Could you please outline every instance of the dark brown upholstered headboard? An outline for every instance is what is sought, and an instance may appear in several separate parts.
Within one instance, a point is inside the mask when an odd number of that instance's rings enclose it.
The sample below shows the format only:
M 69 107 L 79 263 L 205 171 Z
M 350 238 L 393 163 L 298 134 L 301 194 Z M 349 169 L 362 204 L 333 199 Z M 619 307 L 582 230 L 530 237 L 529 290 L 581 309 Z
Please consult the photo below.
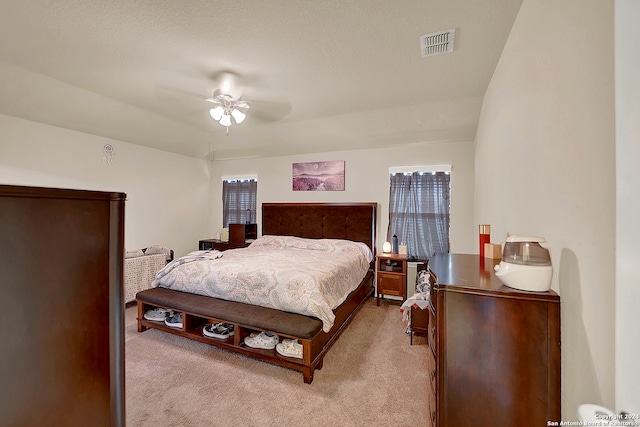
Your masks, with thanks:
M 288 235 L 309 238 L 335 238 L 363 242 L 369 246 L 375 255 L 376 251 L 376 220 L 377 202 L 358 202 L 354 203 L 262 203 L 262 235 Z

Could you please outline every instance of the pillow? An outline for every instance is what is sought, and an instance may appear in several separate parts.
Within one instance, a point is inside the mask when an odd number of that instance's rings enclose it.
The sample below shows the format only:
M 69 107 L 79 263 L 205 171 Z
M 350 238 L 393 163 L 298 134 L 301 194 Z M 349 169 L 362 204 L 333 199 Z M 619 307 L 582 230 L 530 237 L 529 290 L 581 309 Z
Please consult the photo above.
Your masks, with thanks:
M 327 251 L 330 248 L 330 244 L 325 240 L 321 239 L 314 239 L 302 238 L 294 236 L 274 235 L 264 235 L 252 242 L 252 246 L 257 247 L 284 248 L 286 247 L 291 248 L 315 250 Z
M 139 250 L 131 251 L 125 251 L 125 259 L 129 258 L 133 258 L 141 256 L 145 255 L 144 254 L 144 253 L 140 248 Z
M 264 235 L 257 238 L 250 246 L 255 247 L 267 247 L 269 248 L 284 247 L 284 244 L 282 243 L 281 236 L 269 235 Z
M 415 293 L 430 293 L 431 287 L 437 283 L 437 277 L 429 267 L 426 269 L 418 271 L 416 282 Z
M 145 255 L 163 254 L 166 256 L 166 260 L 169 261 L 171 260 L 171 249 L 158 245 L 152 245 L 145 249 L 144 252 Z

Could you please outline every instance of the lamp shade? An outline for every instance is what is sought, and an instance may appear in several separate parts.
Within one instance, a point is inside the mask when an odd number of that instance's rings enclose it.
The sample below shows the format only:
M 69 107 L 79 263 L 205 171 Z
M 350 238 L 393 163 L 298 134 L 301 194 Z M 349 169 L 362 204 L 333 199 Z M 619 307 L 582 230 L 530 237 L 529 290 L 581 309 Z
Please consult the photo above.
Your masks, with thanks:
M 231 113 L 232 117 L 235 119 L 236 123 L 240 124 L 246 117 L 246 114 L 245 114 L 239 110 L 234 108 Z
M 219 123 L 223 126 L 227 126 L 227 127 L 231 125 L 231 116 L 226 114 L 224 114 L 219 121 Z
M 391 251 L 391 243 L 387 241 L 388 242 L 384 242 L 383 247 L 383 252 L 386 253 L 390 253 Z
M 217 106 L 217 107 L 210 109 L 210 111 L 209 112 L 212 118 L 217 121 L 221 121 L 220 120 L 224 112 L 224 108 L 221 106 Z

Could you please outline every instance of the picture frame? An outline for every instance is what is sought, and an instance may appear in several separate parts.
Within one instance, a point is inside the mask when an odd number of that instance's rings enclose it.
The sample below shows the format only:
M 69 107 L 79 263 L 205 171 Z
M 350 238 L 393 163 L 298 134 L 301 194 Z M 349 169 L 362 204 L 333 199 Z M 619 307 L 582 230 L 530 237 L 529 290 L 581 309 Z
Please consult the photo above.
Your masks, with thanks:
M 345 191 L 345 161 L 341 161 L 328 161 L 314 162 L 292 163 L 292 191 Z

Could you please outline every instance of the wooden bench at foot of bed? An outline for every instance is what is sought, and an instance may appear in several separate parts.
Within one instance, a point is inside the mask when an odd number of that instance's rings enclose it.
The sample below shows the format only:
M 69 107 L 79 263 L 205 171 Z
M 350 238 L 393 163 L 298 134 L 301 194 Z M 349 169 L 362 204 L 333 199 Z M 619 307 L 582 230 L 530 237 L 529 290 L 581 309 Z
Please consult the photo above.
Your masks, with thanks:
M 310 384 L 313 379 L 314 369 L 322 369 L 323 359 L 325 354 L 373 290 L 373 274 L 370 270 L 357 289 L 352 292 L 344 303 L 334 310 L 336 317 L 333 327 L 328 333 L 322 332 L 322 322 L 316 318 L 273 309 L 161 288 L 147 289 L 136 294 L 138 313 L 138 332 L 142 332 L 149 328 L 157 329 L 278 365 L 301 371 L 305 383 Z M 302 359 L 281 356 L 275 349 L 269 350 L 251 348 L 244 344 L 244 338 L 253 332 L 269 332 L 279 335 L 281 339 L 298 339 L 303 348 Z M 143 318 L 145 312 L 156 307 L 170 309 L 183 314 L 183 327 L 179 329 L 166 326 L 163 322 L 151 321 Z M 203 335 L 202 330 L 206 323 L 226 322 L 234 325 L 234 335 L 226 339 L 211 338 Z

